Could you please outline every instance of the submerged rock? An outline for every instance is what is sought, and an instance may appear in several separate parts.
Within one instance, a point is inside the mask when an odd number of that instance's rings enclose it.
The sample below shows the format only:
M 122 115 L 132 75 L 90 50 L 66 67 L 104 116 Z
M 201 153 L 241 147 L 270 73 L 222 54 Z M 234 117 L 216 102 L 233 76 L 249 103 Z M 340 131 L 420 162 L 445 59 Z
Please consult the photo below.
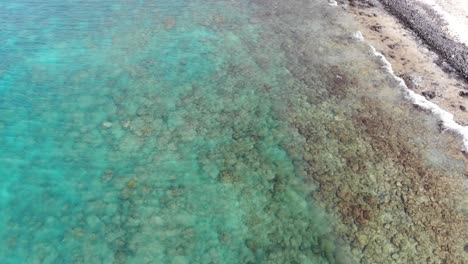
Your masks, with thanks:
M 172 17 L 165 19 L 163 22 L 164 27 L 166 30 L 170 30 L 174 28 L 175 27 L 177 23 L 175 18 L 173 17 Z
M 102 123 L 102 127 L 106 128 L 107 129 L 111 128 L 113 125 L 113 123 L 108 121 L 106 121 Z

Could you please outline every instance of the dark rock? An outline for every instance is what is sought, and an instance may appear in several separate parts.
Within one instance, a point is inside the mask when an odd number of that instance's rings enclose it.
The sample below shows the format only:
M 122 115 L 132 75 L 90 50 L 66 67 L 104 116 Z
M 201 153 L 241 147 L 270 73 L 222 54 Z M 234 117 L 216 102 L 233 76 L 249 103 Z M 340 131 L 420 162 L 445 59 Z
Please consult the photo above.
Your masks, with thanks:
M 462 153 L 464 156 L 464 157 L 468 159 L 468 152 L 467 152 L 463 150 Z M 468 176 L 466 173 L 465 176 L 466 177 L 468 178 Z
M 399 47 L 400 44 L 398 43 L 394 43 L 396 44 L 390 44 L 387 46 L 391 49 L 394 49 L 398 47 Z
M 426 99 L 430 100 L 436 97 L 436 95 L 434 91 L 426 91 L 422 92 L 422 94 Z
M 170 18 L 165 19 L 163 23 L 164 27 L 166 30 L 170 30 L 172 29 L 176 26 L 176 22 L 175 18 L 172 17 Z
M 355 7 L 368 8 L 376 6 L 376 1 L 374 0 L 349 0 L 349 5 L 353 7 Z
M 403 79 L 405 83 L 410 90 L 414 90 L 418 88 L 418 85 L 417 87 L 416 83 L 412 77 L 406 74 L 401 74 L 403 75 L 398 76 Z
M 376 32 L 379 32 L 380 33 L 383 27 L 383 26 L 378 24 L 376 25 L 370 26 L 370 29 Z

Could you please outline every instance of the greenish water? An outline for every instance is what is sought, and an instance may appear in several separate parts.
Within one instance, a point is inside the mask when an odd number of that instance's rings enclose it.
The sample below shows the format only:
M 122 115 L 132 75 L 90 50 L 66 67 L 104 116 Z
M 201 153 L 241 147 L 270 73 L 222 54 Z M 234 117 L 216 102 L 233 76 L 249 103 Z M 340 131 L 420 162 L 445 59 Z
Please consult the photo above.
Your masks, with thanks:
M 412 171 L 391 158 L 409 141 L 411 147 L 431 149 L 435 129 L 428 129 L 436 122 L 425 115 L 408 110 L 392 79 L 385 75 L 369 48 L 352 38 L 347 19 L 323 1 L 214 1 L 182 0 L 166 1 L 55 1 L 0 1 L 0 58 L 0 263 L 351 263 L 363 253 L 348 236 L 372 220 L 369 211 L 378 209 L 371 203 L 362 205 L 372 198 L 381 203 L 392 198 L 393 193 L 376 184 Z M 396 130 L 395 126 L 403 127 L 408 134 L 417 132 L 421 139 L 378 133 Z M 348 189 L 352 190 L 350 214 L 339 198 Z M 390 121 L 383 130 L 372 120 Z M 439 152 L 433 150 L 434 160 L 442 160 Z M 412 228 L 410 224 L 398 223 L 398 228 Z M 400 215 L 391 211 L 386 213 L 399 220 Z M 343 219 L 336 218 L 335 212 L 342 213 Z M 439 167 L 448 167 L 447 163 L 440 161 Z M 419 121 L 408 122 L 410 115 Z M 380 251 L 377 256 L 393 253 Z

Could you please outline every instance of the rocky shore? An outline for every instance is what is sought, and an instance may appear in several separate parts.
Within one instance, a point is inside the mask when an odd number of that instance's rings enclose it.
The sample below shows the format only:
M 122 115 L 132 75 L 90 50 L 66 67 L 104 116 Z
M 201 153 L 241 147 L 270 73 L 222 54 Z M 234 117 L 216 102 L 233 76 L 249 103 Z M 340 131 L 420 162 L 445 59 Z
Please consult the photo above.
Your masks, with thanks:
M 430 47 L 439 54 L 466 80 L 468 80 L 468 49 L 466 45 L 453 38 L 446 28 L 447 23 L 440 14 L 439 14 L 429 5 L 421 1 L 393 0 L 382 0 L 381 2 L 388 11 L 399 19 L 403 23 L 412 30 Z
M 405 80 L 407 86 L 412 90 L 438 105 L 445 110 L 454 114 L 456 121 L 462 125 L 468 124 L 468 106 L 467 97 L 468 85 L 466 71 L 468 49 L 464 43 L 460 41 L 449 31 L 448 26 L 440 15 L 429 6 L 418 1 L 412 1 L 342 0 L 338 4 L 354 17 L 359 24 L 359 28 L 367 42 L 384 55 L 391 64 L 396 74 Z

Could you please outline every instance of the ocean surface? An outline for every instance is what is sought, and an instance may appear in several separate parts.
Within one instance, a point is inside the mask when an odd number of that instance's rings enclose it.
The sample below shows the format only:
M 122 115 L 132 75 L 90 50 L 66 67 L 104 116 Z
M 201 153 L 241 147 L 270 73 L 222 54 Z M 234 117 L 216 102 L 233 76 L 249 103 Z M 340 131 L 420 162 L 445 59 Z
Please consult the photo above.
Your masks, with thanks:
M 446 145 L 444 139 L 433 140 L 438 134 L 436 121 L 405 103 L 397 84 L 383 69 L 371 50 L 354 36 L 348 19 L 324 1 L 203 0 L 77 1 L 49 0 L 1 0 L 0 8 L 0 264 L 35 263 L 353 263 L 365 255 L 347 234 L 372 220 L 373 203 L 346 211 L 339 206 L 345 201 L 383 201 L 393 194 L 377 187 L 382 178 L 402 174 L 404 166 L 392 159 L 403 145 L 428 150 L 425 161 L 438 168 L 451 168 L 458 173 L 463 164 L 451 161 L 433 144 Z M 348 184 L 341 177 L 352 177 L 357 185 Z M 348 194 L 338 193 L 338 189 L 351 189 Z M 390 214 L 392 219 L 399 219 L 399 214 Z M 390 123 L 372 123 L 382 119 Z

